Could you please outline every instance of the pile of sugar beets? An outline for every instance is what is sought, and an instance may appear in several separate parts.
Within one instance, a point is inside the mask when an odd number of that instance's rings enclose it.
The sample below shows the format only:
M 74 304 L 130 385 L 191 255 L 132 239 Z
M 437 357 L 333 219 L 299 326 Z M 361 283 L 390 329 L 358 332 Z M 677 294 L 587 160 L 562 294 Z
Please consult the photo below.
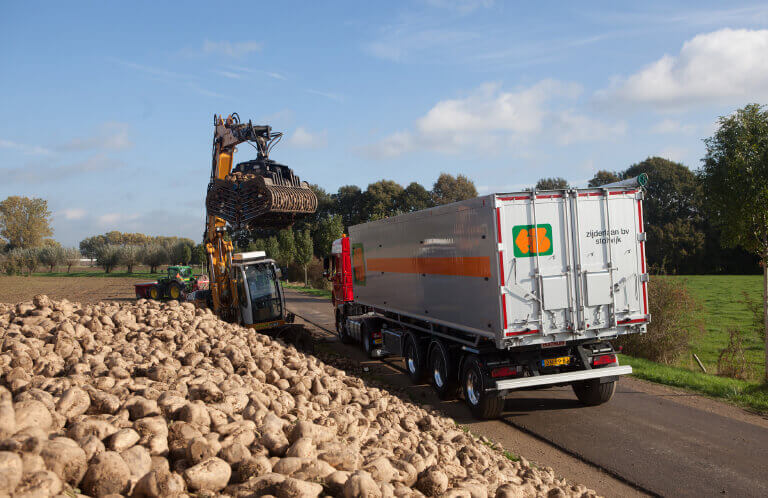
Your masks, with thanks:
M 495 497 L 520 496 L 595 496 L 593 491 L 556 478 L 552 469 L 536 469 L 523 460 L 515 463 L 460 429 L 453 421 L 404 401 L 265 335 L 217 319 L 209 310 L 175 302 L 163 303 L 142 300 L 129 304 L 82 305 L 41 295 L 30 302 L 0 306 L 0 496 L 91 496 L 124 495 L 139 497 L 193 496 L 362 497 L 411 496 Z

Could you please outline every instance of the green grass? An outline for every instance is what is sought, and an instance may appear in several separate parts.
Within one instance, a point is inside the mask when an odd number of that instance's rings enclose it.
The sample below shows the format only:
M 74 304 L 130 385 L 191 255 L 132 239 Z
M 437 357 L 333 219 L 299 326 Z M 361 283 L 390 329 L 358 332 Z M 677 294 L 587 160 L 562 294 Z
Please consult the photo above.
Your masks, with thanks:
M 121 272 L 116 272 L 106 273 L 102 271 L 73 271 L 69 273 L 65 272 L 41 272 L 33 273 L 32 276 L 37 277 L 81 277 L 102 278 L 106 277 L 111 278 L 130 278 L 155 280 L 165 273 L 133 272 L 134 273 Z
M 306 287 L 302 284 L 284 282 L 283 285 L 286 288 L 298 291 L 310 295 L 322 297 L 331 298 L 331 291 L 322 289 L 318 289 L 309 287 Z
M 765 364 L 764 343 L 762 339 L 752 328 L 752 315 L 743 301 L 743 292 L 757 299 L 762 297 L 762 275 L 695 275 L 693 276 L 679 276 L 667 278 L 683 279 L 687 284 L 689 290 L 704 305 L 701 314 L 706 332 L 692 343 L 692 352 L 696 353 L 709 372 L 716 372 L 717 361 L 721 350 L 728 345 L 728 328 L 736 328 L 744 333 L 745 356 L 754 379 L 762 378 Z M 692 369 L 699 369 L 691 357 L 682 359 L 680 366 Z
M 620 355 L 620 362 L 633 368 L 633 376 L 653 382 L 681 388 L 715 398 L 719 398 L 738 405 L 755 412 L 763 414 L 768 413 L 768 385 L 716 376 L 690 370 L 686 368 L 664 365 L 640 358 L 636 358 L 625 355 Z

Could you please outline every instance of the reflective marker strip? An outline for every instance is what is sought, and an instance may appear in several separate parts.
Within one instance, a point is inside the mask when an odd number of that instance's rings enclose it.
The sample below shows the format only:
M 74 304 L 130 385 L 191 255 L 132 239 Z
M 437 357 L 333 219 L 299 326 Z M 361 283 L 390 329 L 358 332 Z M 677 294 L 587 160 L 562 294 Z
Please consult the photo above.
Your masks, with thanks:
M 523 331 L 512 332 L 508 332 L 504 335 L 507 336 L 528 335 L 531 334 L 537 333 L 539 332 L 538 328 L 533 330 Z
M 637 201 L 638 209 L 639 231 L 642 234 L 644 230 L 643 224 L 642 209 L 642 204 L 640 200 Z M 648 314 L 647 286 L 647 282 L 642 282 L 643 297 L 644 307 L 644 314 Z M 640 243 L 641 266 L 641 270 L 644 275 L 646 273 L 644 253 L 644 243 L 642 240 Z

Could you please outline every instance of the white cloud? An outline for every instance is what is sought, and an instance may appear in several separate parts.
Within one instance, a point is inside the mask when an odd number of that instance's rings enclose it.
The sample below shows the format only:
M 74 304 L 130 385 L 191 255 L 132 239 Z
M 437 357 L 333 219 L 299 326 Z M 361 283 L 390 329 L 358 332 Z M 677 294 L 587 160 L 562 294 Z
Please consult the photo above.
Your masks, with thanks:
M 288 139 L 288 143 L 293 146 L 299 148 L 324 148 L 327 144 L 327 132 L 324 131 L 316 133 L 312 133 L 302 127 L 298 127 Z
M 617 79 L 611 88 L 596 93 L 597 100 L 608 102 L 613 101 L 652 105 L 659 107 L 681 107 L 704 103 L 725 101 L 729 99 L 754 100 L 768 97 L 768 30 L 724 29 L 699 35 L 684 43 L 678 54 L 664 56 L 629 77 Z
M 42 184 L 74 178 L 86 173 L 90 174 L 122 168 L 124 164 L 121 160 L 98 154 L 87 159 L 67 164 L 57 165 L 47 163 L 26 165 L 21 167 L 7 168 L 0 168 L 0 177 L 9 184 Z
M 209 54 L 215 54 L 233 57 L 238 57 L 250 54 L 249 53 L 261 51 L 263 44 L 255 41 L 232 42 L 226 41 L 215 41 L 205 40 L 203 46 L 204 53 Z
M 127 123 L 112 122 L 108 122 L 101 125 L 99 131 L 91 136 L 80 138 L 75 138 L 56 147 L 57 150 L 64 151 L 79 151 L 100 149 L 107 150 L 120 150 L 129 148 L 133 145 L 129 138 L 128 127 Z
M 50 150 L 41 146 L 31 145 L 24 144 L 8 140 L 0 139 L 0 149 L 8 149 L 17 150 L 25 154 L 41 155 L 50 154 Z
M 654 125 L 651 129 L 651 133 L 662 134 L 684 134 L 688 135 L 694 133 L 696 129 L 696 126 L 692 124 L 685 124 L 673 119 L 664 119 Z
M 59 212 L 66 220 L 77 220 L 82 219 L 86 216 L 87 212 L 85 209 L 79 208 L 67 208 L 69 209 L 64 209 Z
M 543 80 L 531 86 L 511 91 L 503 91 L 497 83 L 487 83 L 466 97 L 441 101 L 436 104 L 422 117 L 416 121 L 413 131 L 398 131 L 365 148 L 367 155 L 376 158 L 395 157 L 411 150 L 428 149 L 450 154 L 482 151 L 488 153 L 496 153 L 545 136 L 563 145 L 584 141 L 602 139 L 624 133 L 625 127 L 624 123 L 608 124 L 580 114 L 566 107 L 560 108 L 555 104 L 570 103 L 580 95 L 581 89 L 578 84 L 549 80 Z
M 343 96 L 333 93 L 315 90 L 313 89 L 309 89 L 305 92 L 312 94 L 321 96 L 337 102 L 343 102 Z
M 675 162 L 683 162 L 687 158 L 691 151 L 683 147 L 675 146 L 668 146 L 655 155 Z
M 133 213 L 125 214 L 127 213 L 120 213 L 114 212 L 112 213 L 106 213 L 102 215 L 98 216 L 97 220 L 100 225 L 107 226 L 113 226 L 119 223 L 124 223 L 133 221 L 139 218 L 140 215 Z
M 450 10 L 462 14 L 466 14 L 474 11 L 480 8 L 487 8 L 493 6 L 495 0 L 425 0 L 426 4 L 432 7 Z

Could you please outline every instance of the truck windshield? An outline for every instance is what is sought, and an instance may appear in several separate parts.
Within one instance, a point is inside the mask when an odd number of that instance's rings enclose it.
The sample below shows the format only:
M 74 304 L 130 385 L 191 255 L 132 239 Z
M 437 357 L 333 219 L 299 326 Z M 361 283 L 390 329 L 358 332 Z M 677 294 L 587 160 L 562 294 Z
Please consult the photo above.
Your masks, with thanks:
M 254 323 L 277 319 L 282 316 L 281 302 L 277 280 L 274 270 L 271 265 L 260 264 L 262 265 L 247 265 L 244 269 L 252 303 L 252 314 Z

